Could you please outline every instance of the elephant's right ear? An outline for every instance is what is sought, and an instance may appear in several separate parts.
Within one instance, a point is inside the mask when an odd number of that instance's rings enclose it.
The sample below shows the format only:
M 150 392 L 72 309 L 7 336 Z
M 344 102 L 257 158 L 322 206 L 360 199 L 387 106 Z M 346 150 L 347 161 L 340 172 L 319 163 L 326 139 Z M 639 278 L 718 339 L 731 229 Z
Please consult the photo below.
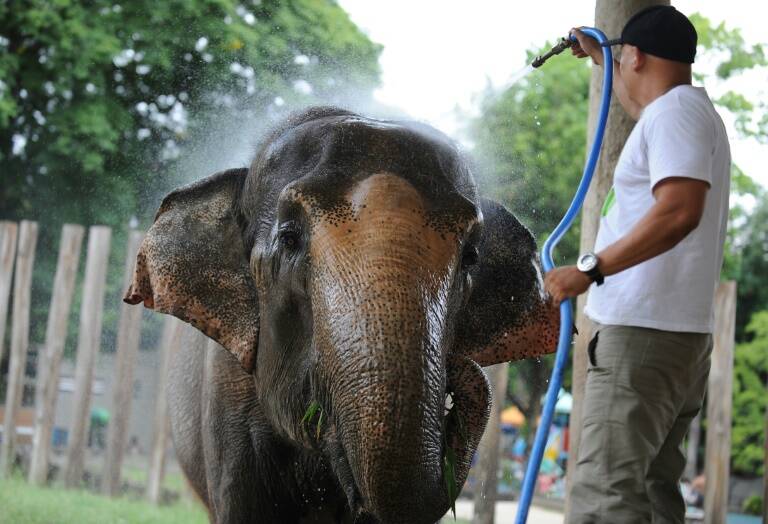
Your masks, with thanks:
M 145 307 L 173 315 L 191 324 L 232 352 L 237 357 L 244 369 L 250 372 L 255 362 L 259 324 L 258 297 L 249 268 L 249 258 L 245 251 L 238 219 L 237 204 L 248 170 L 244 168 L 225 171 L 170 193 L 163 201 L 138 253 L 133 281 L 123 300 L 130 304 L 144 303 Z
M 470 271 L 473 284 L 468 302 L 461 314 L 456 335 L 457 351 L 469 357 L 482 366 L 540 356 L 556 351 L 559 331 L 559 307 L 550 301 L 544 291 L 535 242 L 531 233 L 502 204 L 486 199 L 481 199 L 481 207 L 484 218 L 484 227 L 478 248 L 480 263 Z

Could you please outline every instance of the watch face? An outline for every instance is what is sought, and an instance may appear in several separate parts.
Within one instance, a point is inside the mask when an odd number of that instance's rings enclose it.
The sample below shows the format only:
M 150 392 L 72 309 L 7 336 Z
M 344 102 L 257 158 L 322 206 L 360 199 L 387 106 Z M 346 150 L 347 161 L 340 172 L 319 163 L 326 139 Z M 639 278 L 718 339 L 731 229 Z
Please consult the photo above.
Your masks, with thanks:
M 579 257 L 577 264 L 577 270 L 584 272 L 588 272 L 594 269 L 598 265 L 598 260 L 595 254 L 591 253 L 587 253 Z

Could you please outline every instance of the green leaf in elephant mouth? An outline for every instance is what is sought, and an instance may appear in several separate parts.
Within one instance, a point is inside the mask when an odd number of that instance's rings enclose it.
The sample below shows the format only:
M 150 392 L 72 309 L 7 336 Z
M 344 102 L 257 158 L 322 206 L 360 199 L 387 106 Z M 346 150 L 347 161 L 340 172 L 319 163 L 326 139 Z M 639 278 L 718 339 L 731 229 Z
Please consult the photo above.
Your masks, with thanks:
M 458 496 L 458 488 L 455 473 L 455 461 L 456 463 L 455 451 L 449 446 L 445 446 L 445 454 L 443 458 L 443 476 L 445 480 L 448 498 L 451 504 L 451 510 L 455 521 L 456 518 L 455 500 Z
M 315 436 L 318 441 L 320 438 L 322 428 L 323 416 L 324 415 L 323 410 L 319 403 L 315 400 L 313 400 L 308 407 L 301 421 L 301 425 L 309 425 L 315 417 L 315 415 L 318 415 L 316 426 Z
M 443 433 L 443 459 L 442 463 L 443 477 L 446 485 L 447 495 L 450 502 L 454 520 L 456 519 L 455 502 L 459 494 L 459 487 L 456 478 L 456 452 L 447 439 L 448 427 L 454 428 L 462 442 L 466 445 L 467 439 L 465 428 L 457 406 L 453 401 L 454 395 L 450 394 L 451 399 L 450 404 L 445 417 L 445 427 Z

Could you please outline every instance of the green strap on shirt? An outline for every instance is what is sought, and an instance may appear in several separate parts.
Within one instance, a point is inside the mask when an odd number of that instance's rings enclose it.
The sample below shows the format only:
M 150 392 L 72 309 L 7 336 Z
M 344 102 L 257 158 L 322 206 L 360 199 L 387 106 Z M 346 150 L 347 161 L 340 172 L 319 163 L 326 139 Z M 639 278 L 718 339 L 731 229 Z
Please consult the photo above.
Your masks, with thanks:
M 615 192 L 612 186 L 605 200 L 601 210 L 601 217 L 605 217 L 609 212 L 615 203 Z

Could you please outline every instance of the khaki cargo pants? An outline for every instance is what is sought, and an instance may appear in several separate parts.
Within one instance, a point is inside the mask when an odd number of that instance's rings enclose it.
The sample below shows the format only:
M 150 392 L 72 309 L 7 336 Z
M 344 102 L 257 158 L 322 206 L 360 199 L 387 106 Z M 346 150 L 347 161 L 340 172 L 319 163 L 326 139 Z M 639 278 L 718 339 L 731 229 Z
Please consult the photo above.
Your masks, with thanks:
M 670 332 L 638 327 L 598 325 L 588 349 L 589 359 L 578 461 L 571 493 L 571 509 L 567 519 L 568 524 L 597 524 L 684 523 L 685 506 L 679 488 L 679 481 L 686 463 L 682 442 L 692 420 L 701 409 L 709 371 L 712 337 L 708 334 Z

